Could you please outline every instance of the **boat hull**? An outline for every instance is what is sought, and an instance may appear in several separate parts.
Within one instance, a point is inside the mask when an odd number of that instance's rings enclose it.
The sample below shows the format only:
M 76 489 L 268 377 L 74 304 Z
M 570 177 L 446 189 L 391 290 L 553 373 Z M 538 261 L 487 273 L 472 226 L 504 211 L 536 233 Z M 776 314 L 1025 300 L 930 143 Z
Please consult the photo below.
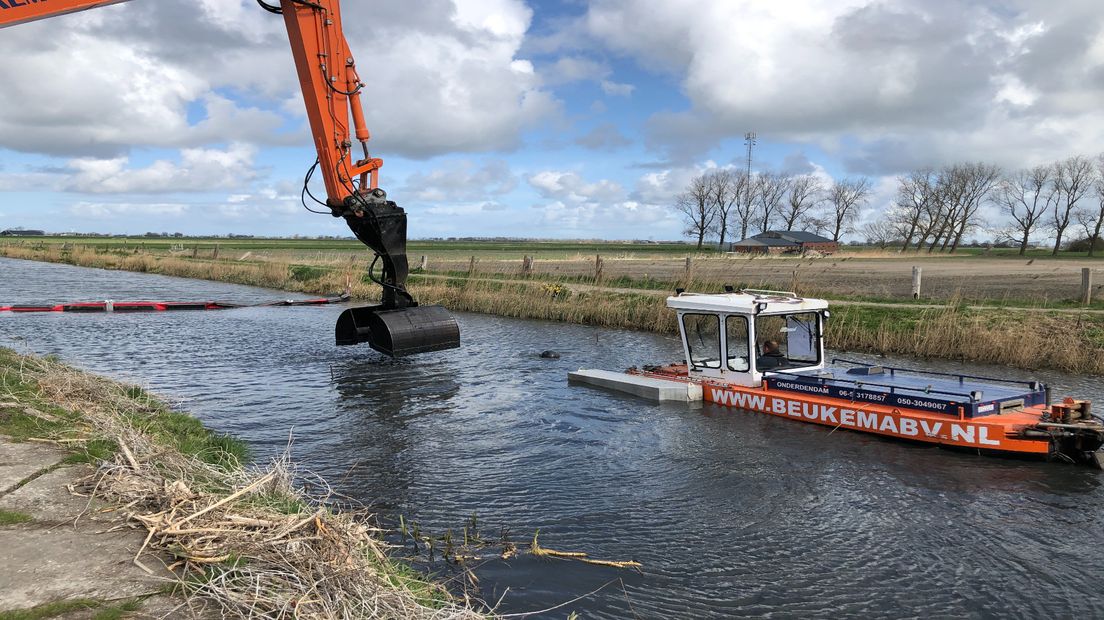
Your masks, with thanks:
M 1043 406 L 995 415 L 967 418 L 907 409 L 767 389 L 705 383 L 702 387 L 704 400 L 718 405 L 769 414 L 778 417 L 830 427 L 935 444 L 1032 455 L 1047 456 L 1052 452 L 1051 440 L 1047 438 L 1029 438 L 1023 436 L 1024 430 L 1038 423 L 1045 412 Z

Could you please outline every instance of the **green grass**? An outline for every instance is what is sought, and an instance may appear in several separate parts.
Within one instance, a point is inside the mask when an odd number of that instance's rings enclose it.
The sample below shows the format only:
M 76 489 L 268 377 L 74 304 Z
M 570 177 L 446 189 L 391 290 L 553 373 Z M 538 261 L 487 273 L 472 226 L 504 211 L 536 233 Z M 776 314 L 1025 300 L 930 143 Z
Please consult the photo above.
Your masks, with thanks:
M 39 620 L 53 618 L 62 615 L 84 610 L 95 609 L 104 605 L 102 601 L 91 599 L 73 599 L 75 600 L 53 602 L 37 606 L 29 609 L 9 611 L 0 611 L 0 620 Z
M 22 513 L 0 509 L 0 526 L 15 525 L 29 522 L 33 520 L 32 516 Z
M 137 611 L 142 607 L 141 601 L 136 599 L 119 604 L 100 609 L 92 616 L 92 620 L 119 620 L 125 617 L 129 613 Z
M 121 397 L 130 402 L 121 408 L 122 414 L 131 425 L 179 451 L 225 469 L 235 468 L 250 458 L 250 452 L 246 443 L 235 438 L 209 430 L 197 419 L 190 415 L 174 411 L 138 386 L 120 386 Z M 26 377 L 19 367 L 26 361 L 11 350 L 0 348 L 0 394 L 5 394 L 0 403 L 15 401 L 19 406 L 0 408 L 0 433 L 18 441 L 40 438 L 56 439 L 73 435 L 82 428 L 80 415 L 42 401 L 37 383 Z M 113 441 L 106 439 L 94 439 L 76 445 L 65 461 L 72 463 L 96 463 L 110 458 L 119 448 Z M 36 410 L 55 418 L 51 420 L 27 413 L 27 409 Z
M 23 610 L 0 611 L 0 620 L 42 620 L 83 611 L 96 610 L 91 616 L 92 620 L 120 620 L 130 613 L 140 610 L 142 606 L 142 599 L 134 599 L 113 604 L 107 601 L 83 598 L 49 603 Z
M 367 253 L 366 247 L 356 239 L 228 239 L 205 238 L 83 237 L 0 237 L 0 243 L 36 247 L 68 244 L 105 251 L 127 253 L 137 249 L 150 252 L 166 253 L 172 250 L 182 250 L 184 255 L 190 257 L 194 249 L 200 257 L 209 257 L 217 245 L 221 252 L 257 252 L 266 251 Z M 693 245 L 678 243 L 647 243 L 608 241 L 477 241 L 412 240 L 407 245 L 408 255 L 414 257 L 420 254 L 447 255 L 451 258 L 466 258 L 474 254 L 481 258 L 518 259 L 526 255 L 547 258 L 561 258 L 582 254 L 618 255 L 623 254 L 664 255 L 711 254 L 717 251 L 713 248 L 705 248 L 699 253 Z
M 329 269 L 305 265 L 292 265 L 290 268 L 290 276 L 293 281 L 303 282 L 319 279 L 331 270 Z

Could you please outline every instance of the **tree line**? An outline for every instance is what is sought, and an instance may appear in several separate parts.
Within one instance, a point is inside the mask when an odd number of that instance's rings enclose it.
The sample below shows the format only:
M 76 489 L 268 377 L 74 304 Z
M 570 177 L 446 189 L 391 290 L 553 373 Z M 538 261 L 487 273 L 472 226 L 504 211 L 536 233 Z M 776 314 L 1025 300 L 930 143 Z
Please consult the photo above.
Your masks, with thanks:
M 696 239 L 699 251 L 707 238 L 716 239 L 721 248 L 729 238 L 745 239 L 750 233 L 758 233 L 773 229 L 812 231 L 838 241 L 843 234 L 850 232 L 870 198 L 873 183 L 866 177 L 849 178 L 828 182 L 819 176 L 808 174 L 796 175 L 767 172 L 752 173 L 725 168 L 712 170 L 694 177 L 683 192 L 676 197 L 675 206 L 685 226 L 684 235 Z
M 902 251 L 955 252 L 965 234 L 978 230 L 988 233 L 997 241 L 1017 245 L 1021 256 L 1025 254 L 1033 239 L 1053 238 L 1052 255 L 1057 255 L 1070 236 L 1078 234 L 1087 241 L 1090 257 L 1101 243 L 1101 232 L 1104 225 L 1104 158 L 1104 153 L 1095 159 L 1080 155 L 1029 168 L 1008 170 L 984 163 L 962 163 L 913 171 L 898 178 L 897 196 L 884 218 L 868 226 L 867 239 L 901 245 Z M 1001 217 L 996 221 L 983 221 L 981 207 L 989 203 Z
M 884 248 L 897 246 L 901 251 L 954 253 L 969 235 L 981 231 L 999 243 L 1017 246 L 1022 256 L 1037 238 L 1053 239 L 1052 252 L 1055 256 L 1072 237 L 1077 237 L 1092 256 L 1104 247 L 1104 153 L 1094 158 L 1080 155 L 1029 168 L 1009 170 L 984 162 L 960 163 L 918 169 L 898 176 L 896 196 L 883 215 L 861 228 L 867 242 Z M 754 173 L 749 180 L 747 173 L 725 169 L 711 171 L 694 178 L 675 204 L 686 225 L 685 235 L 697 239 L 699 250 L 706 238 L 718 239 L 722 247 L 728 237 L 777 228 L 815 232 L 839 241 L 842 234 L 853 232 L 853 226 L 870 199 L 871 181 L 864 177 L 827 182 L 818 176 Z

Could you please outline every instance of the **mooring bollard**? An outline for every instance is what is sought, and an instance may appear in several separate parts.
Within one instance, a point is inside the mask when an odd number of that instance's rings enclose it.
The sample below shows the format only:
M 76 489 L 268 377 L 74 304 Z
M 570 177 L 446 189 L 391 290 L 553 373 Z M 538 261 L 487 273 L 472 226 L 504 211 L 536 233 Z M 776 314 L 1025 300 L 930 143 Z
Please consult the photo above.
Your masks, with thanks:
M 921 291 L 922 272 L 922 268 L 914 266 L 912 269 L 912 295 L 913 299 L 919 299 Z
M 1092 269 L 1087 267 L 1082 269 L 1081 299 L 1083 305 L 1090 305 L 1092 300 Z

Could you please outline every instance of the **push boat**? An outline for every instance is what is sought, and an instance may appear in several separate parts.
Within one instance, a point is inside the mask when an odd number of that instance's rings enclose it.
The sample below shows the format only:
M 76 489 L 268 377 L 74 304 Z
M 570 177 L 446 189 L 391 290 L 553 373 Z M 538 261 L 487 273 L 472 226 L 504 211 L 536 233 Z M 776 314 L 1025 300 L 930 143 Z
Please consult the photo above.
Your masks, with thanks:
M 830 314 L 826 300 L 799 297 L 789 292 L 727 289 L 724 294 L 698 294 L 679 291 L 666 302 L 676 313 L 686 362 L 631 368 L 624 372 L 582 370 L 569 374 L 569 381 L 625 392 L 656 400 L 702 401 L 819 425 L 944 446 L 1086 464 L 1104 469 L 1104 420 L 1092 412 L 1091 401 L 1066 398 L 1053 402 L 1049 386 L 1041 382 L 924 371 L 825 357 L 824 328 Z

